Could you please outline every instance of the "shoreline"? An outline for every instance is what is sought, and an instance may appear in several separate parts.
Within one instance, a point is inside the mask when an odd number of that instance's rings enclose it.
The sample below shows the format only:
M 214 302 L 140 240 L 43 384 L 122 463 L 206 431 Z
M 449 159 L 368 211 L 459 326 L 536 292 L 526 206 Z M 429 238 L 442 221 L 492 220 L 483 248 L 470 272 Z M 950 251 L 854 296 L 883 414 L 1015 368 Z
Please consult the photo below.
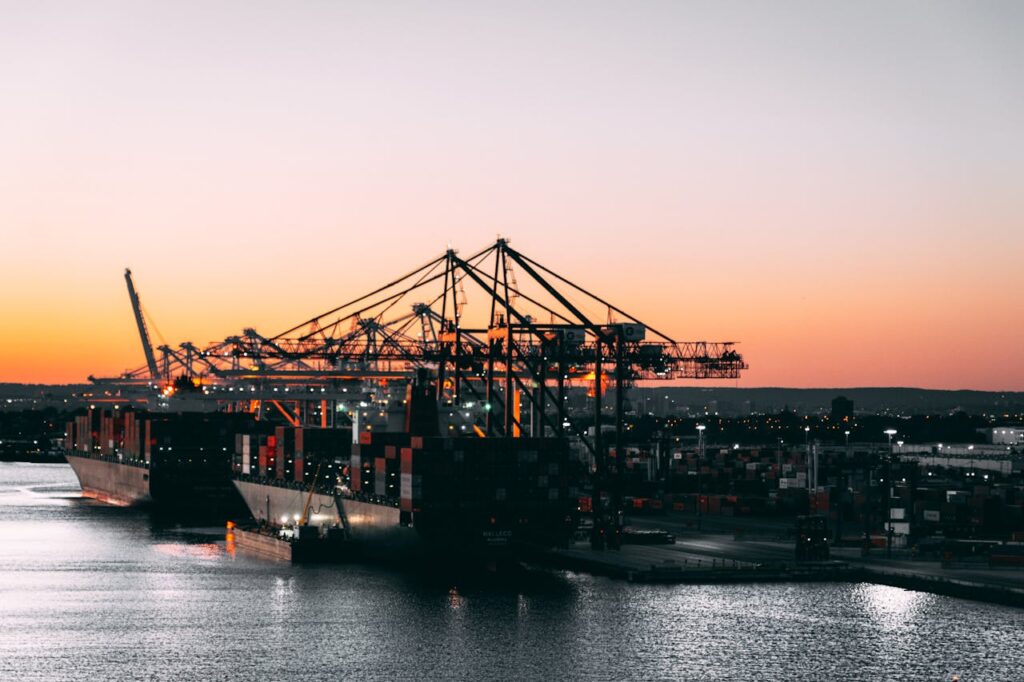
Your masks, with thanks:
M 621 550 L 596 551 L 578 546 L 539 554 L 534 559 L 534 563 L 556 569 L 592 574 L 630 582 L 656 584 L 732 584 L 832 582 L 865 583 L 884 585 L 933 594 L 1024 609 L 1024 571 L 1016 571 L 1022 578 L 1019 587 L 1001 583 L 931 574 L 926 571 L 868 565 L 840 560 L 800 563 L 789 561 L 774 561 L 759 563 L 739 559 L 703 558 L 685 558 L 671 546 L 653 546 L 627 545 Z

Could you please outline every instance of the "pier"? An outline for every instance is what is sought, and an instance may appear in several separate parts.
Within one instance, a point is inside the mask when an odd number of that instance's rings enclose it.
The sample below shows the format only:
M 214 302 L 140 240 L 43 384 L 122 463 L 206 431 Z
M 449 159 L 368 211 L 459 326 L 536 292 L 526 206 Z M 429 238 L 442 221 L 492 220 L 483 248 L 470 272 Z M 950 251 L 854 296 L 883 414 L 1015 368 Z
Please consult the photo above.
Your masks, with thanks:
M 545 566 L 640 583 L 700 584 L 792 582 L 866 582 L 954 597 L 1020 607 L 1024 605 L 1024 568 L 957 567 L 943 566 L 940 562 L 911 559 L 909 555 L 887 558 L 873 555 L 861 556 L 859 549 L 833 547 L 831 561 L 795 562 L 793 543 L 780 540 L 744 540 L 724 534 L 682 532 L 674 544 L 654 545 L 625 545 L 617 550 L 592 550 L 588 542 L 578 542 L 567 548 L 554 550 L 537 559 Z

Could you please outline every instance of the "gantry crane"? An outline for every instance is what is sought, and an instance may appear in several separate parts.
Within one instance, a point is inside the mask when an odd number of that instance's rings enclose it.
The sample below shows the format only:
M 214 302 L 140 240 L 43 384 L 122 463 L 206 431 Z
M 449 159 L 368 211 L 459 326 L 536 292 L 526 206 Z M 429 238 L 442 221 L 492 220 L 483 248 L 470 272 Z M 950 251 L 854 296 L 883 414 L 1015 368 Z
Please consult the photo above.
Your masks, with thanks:
M 160 345 L 161 363 L 154 357 L 137 295 L 126 270 L 132 305 L 146 353 L 147 365 L 115 379 L 93 381 L 118 385 L 170 385 L 176 378 L 187 377 L 198 385 L 222 389 L 208 392 L 213 399 L 224 400 L 224 391 L 245 383 L 251 390 L 292 389 L 297 392 L 364 380 L 405 382 L 417 371 L 426 369 L 435 375 L 439 403 L 459 410 L 471 403 L 478 408 L 479 424 L 473 429 L 482 435 L 510 437 L 528 432 L 537 436 L 575 434 L 598 461 L 603 461 L 602 415 L 604 386 L 615 386 L 613 413 L 616 452 L 621 452 L 625 392 L 636 380 L 737 378 L 746 365 L 732 342 L 678 342 L 510 246 L 509 240 L 501 239 L 464 259 L 453 248 L 397 279 L 269 338 L 250 328 L 202 348 L 187 342 L 175 347 Z M 566 386 L 587 383 L 594 398 L 594 433 L 591 437 L 565 410 Z M 529 429 L 520 411 L 525 400 Z M 470 297 L 483 305 L 469 307 Z

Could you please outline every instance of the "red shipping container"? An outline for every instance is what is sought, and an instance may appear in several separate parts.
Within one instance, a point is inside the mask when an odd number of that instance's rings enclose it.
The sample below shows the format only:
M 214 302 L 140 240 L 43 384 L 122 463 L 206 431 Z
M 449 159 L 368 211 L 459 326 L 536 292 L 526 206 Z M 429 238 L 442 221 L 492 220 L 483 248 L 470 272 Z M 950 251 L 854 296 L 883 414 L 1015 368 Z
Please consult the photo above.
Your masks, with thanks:
M 352 491 L 356 492 L 360 492 L 362 487 L 362 463 L 360 453 L 355 452 L 351 455 L 350 466 L 350 479 L 349 486 Z
M 408 512 L 413 511 L 412 488 L 413 450 L 410 448 L 402 447 L 400 453 L 400 510 Z

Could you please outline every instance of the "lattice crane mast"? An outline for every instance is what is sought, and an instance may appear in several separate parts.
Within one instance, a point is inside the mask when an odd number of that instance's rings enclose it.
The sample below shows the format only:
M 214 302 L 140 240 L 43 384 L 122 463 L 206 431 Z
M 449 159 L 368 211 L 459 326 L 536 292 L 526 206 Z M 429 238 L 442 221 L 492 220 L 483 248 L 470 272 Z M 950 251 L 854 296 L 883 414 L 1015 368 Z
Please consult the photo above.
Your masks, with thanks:
M 124 274 L 131 304 L 138 331 L 145 355 L 146 365 L 149 371 L 150 378 L 157 379 L 159 373 L 155 357 L 149 336 L 140 301 L 132 279 L 132 274 L 130 269 L 126 268 Z

